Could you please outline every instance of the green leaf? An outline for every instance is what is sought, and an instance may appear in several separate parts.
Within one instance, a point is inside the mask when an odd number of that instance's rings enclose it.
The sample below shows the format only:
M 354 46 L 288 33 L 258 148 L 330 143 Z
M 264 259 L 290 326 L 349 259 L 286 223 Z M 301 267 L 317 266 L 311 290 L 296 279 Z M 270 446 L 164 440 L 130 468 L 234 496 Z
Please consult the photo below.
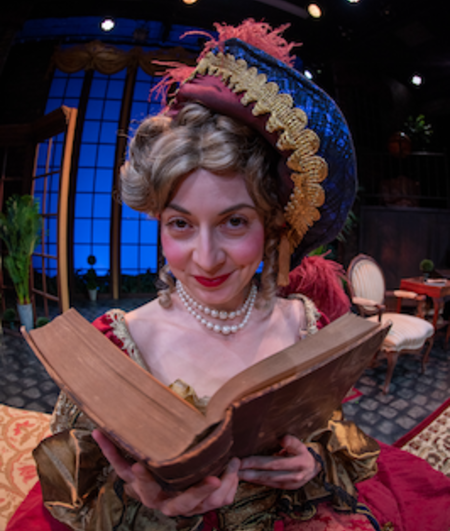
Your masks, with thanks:
M 39 212 L 39 205 L 35 199 L 29 195 L 18 196 L 14 195 L 7 200 L 6 205 L 6 213 L 0 213 L 0 237 L 4 242 L 7 248 L 8 252 L 4 262 L 7 270 L 15 287 L 19 303 L 25 304 L 30 302 L 29 285 L 29 273 L 31 260 L 31 256 L 39 243 L 41 238 L 42 217 Z

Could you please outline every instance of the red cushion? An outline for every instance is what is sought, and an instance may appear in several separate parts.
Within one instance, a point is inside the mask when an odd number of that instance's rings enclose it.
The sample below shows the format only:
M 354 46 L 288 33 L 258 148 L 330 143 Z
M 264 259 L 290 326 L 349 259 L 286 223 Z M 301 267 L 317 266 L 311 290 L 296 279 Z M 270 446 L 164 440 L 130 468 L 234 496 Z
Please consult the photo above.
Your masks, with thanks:
M 39 482 L 37 482 L 20 505 L 9 522 L 5 531 L 70 531 L 70 528 L 54 519 L 43 505 L 41 487 Z

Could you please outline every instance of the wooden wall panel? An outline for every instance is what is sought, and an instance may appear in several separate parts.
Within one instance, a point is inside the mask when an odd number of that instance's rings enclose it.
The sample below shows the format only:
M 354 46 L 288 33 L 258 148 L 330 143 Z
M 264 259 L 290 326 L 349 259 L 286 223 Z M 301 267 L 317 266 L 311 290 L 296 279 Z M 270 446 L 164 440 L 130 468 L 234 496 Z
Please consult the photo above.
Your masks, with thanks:
M 393 289 L 398 288 L 401 278 L 420 275 L 419 264 L 423 258 L 429 258 L 433 260 L 437 268 L 450 269 L 450 210 L 390 207 L 362 206 L 360 216 L 360 236 L 359 251 L 369 255 L 379 262 L 385 274 L 387 289 Z

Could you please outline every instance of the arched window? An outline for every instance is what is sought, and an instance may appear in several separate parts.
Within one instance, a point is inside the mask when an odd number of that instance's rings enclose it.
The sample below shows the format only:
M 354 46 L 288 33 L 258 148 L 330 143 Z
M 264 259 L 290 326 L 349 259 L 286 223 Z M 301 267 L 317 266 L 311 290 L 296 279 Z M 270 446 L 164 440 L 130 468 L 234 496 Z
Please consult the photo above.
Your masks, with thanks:
M 71 204 L 70 209 L 73 229 L 69 236 L 71 253 L 72 273 L 71 289 L 73 293 L 84 292 L 82 278 L 89 266 L 87 259 L 92 255 L 96 258 L 95 270 L 99 278 L 100 291 L 117 297 L 129 293 L 147 293 L 152 290 L 152 278 L 158 270 L 158 227 L 156 221 L 121 204 L 116 192 L 120 167 L 126 155 L 127 138 L 144 117 L 158 113 L 161 108 L 160 97 L 149 91 L 161 78 L 156 76 L 152 59 L 192 61 L 194 56 L 181 49 L 173 51 L 136 48 L 106 45 L 97 42 L 58 51 L 55 58 L 56 65 L 47 105 L 48 112 L 62 105 L 77 107 L 79 111 L 73 163 Z M 97 69 L 80 69 L 80 62 L 73 61 L 80 49 L 85 54 L 79 57 L 90 55 L 90 65 L 95 64 Z M 108 62 L 102 63 L 104 49 L 108 51 Z

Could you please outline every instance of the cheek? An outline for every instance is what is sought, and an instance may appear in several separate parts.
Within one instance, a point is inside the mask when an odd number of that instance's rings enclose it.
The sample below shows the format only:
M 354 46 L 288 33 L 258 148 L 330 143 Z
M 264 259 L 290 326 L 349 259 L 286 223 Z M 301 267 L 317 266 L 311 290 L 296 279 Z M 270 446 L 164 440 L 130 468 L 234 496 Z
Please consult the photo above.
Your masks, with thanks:
M 178 268 L 182 267 L 186 259 L 186 250 L 182 243 L 172 238 L 163 232 L 161 234 L 161 242 L 163 250 L 164 255 L 170 267 L 171 266 L 174 268 Z
M 238 249 L 236 249 L 236 258 L 243 264 L 247 264 L 260 263 L 263 257 L 264 251 L 264 245 L 265 241 L 263 228 L 261 226 L 261 229 L 252 233 L 251 237 L 242 242 Z

